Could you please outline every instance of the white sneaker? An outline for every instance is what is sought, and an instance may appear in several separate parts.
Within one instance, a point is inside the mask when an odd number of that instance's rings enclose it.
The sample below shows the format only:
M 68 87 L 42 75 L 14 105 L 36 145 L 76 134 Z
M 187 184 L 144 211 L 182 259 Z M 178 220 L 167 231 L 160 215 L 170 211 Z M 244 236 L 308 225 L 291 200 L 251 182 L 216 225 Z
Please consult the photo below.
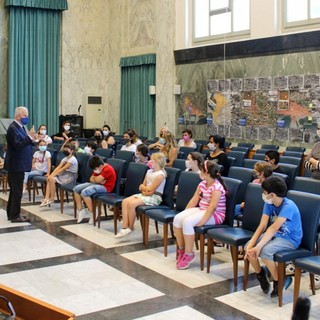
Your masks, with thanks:
M 287 277 L 289 275 L 294 275 L 295 271 L 295 266 L 291 261 L 286 267 L 286 273 Z
M 121 229 L 115 236 L 115 238 L 121 238 L 126 236 L 132 232 L 133 231 L 129 228 L 125 228 L 127 229 Z
M 315 289 L 318 290 L 320 289 L 320 276 L 319 275 L 315 275 L 314 279 L 315 281 Z
M 78 212 L 77 223 L 81 223 L 83 219 L 89 218 L 91 217 L 89 213 L 88 213 L 86 208 L 85 208 L 81 210 L 80 210 L 79 214 Z
M 94 223 L 93 215 L 91 214 L 90 213 L 91 216 L 88 223 L 91 225 L 95 224 Z

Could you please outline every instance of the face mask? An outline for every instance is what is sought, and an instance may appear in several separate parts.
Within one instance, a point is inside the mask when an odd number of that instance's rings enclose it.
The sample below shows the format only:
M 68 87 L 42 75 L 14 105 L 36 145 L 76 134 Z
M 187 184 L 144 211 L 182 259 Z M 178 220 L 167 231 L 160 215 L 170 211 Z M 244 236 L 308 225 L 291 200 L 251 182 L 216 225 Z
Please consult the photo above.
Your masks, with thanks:
M 185 141 L 189 141 L 190 140 L 190 136 L 183 136 L 183 140 Z
M 39 146 L 39 150 L 42 152 L 46 151 L 47 147 L 48 146 L 43 145 L 45 146 Z
M 159 141 L 160 144 L 164 145 L 165 143 L 165 139 L 164 138 L 160 138 Z
M 215 151 L 216 149 L 216 148 L 215 144 L 211 143 L 209 143 L 207 144 L 208 148 L 212 151 Z
M 64 130 L 67 131 L 71 130 L 70 129 L 70 126 L 66 125 L 65 127 L 64 125 Z
M 96 135 L 95 138 L 96 140 L 100 140 L 101 138 L 101 136 L 100 135 Z
M 150 159 L 147 163 L 147 166 L 150 168 L 148 169 L 153 169 L 153 164 L 151 160 Z
M 41 130 L 40 131 L 41 136 L 42 135 L 46 135 L 46 131 L 47 130 L 43 129 Z
M 103 135 L 106 136 L 110 135 L 109 134 L 109 132 L 110 131 L 107 130 L 103 131 Z
M 94 172 L 94 173 L 99 175 L 101 172 L 101 170 L 97 169 L 96 169 L 92 171 Z
M 130 142 L 130 139 L 127 139 L 123 138 L 122 140 L 124 144 L 126 144 Z
M 185 161 L 185 165 L 187 169 L 191 169 L 190 162 L 191 161 L 187 160 Z
M 91 148 L 89 147 L 85 147 L 84 150 L 85 153 L 90 154 L 91 154 Z
M 63 153 L 67 158 L 70 154 L 70 152 L 66 150 L 63 150 Z
M 25 118 L 21 118 L 20 120 L 23 125 L 27 125 L 29 122 L 29 117 L 23 117 Z
M 263 192 L 262 197 L 263 201 L 267 204 L 273 204 L 273 203 L 272 199 L 267 199 L 267 194 L 266 196 Z

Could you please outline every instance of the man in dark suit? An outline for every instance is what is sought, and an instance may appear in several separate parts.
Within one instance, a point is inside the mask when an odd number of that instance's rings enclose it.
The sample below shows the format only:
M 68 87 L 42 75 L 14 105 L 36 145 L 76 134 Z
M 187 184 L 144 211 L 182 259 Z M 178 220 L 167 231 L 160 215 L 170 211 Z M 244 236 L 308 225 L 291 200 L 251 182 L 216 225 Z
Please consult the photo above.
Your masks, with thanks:
M 7 141 L 7 151 L 5 159 L 5 164 L 4 168 L 8 171 L 8 181 L 10 189 L 9 197 L 7 205 L 7 214 L 8 218 L 12 223 L 19 222 L 29 222 L 30 220 L 20 215 L 22 193 L 23 187 L 24 172 L 28 172 L 31 171 L 32 163 L 32 149 L 35 132 L 33 127 L 28 133 L 24 126 L 28 124 L 29 120 L 28 113 L 28 109 L 25 107 L 17 107 L 15 111 L 15 119 L 8 128 L 6 137 Z

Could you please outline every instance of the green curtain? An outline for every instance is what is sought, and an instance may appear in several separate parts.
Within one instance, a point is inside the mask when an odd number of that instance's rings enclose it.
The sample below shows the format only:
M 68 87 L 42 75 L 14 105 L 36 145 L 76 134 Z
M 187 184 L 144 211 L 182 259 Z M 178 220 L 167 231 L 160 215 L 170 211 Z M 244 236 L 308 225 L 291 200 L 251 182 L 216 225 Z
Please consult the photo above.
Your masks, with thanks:
M 126 129 L 131 128 L 135 129 L 139 135 L 151 138 L 155 137 L 155 96 L 149 94 L 149 85 L 155 85 L 156 54 L 150 54 L 138 56 L 121 58 L 120 62 L 121 72 L 121 86 L 120 109 L 120 133 L 124 132 Z
M 8 8 L 9 12 L 9 38 L 8 61 L 8 116 L 13 119 L 15 107 L 22 105 L 29 108 L 30 125 L 34 124 L 36 129 L 41 124 L 46 124 L 48 128 L 48 133 L 53 134 L 59 130 L 60 63 L 61 22 L 62 16 L 62 10 L 67 9 L 67 0 L 6 0 L 5 4 Z

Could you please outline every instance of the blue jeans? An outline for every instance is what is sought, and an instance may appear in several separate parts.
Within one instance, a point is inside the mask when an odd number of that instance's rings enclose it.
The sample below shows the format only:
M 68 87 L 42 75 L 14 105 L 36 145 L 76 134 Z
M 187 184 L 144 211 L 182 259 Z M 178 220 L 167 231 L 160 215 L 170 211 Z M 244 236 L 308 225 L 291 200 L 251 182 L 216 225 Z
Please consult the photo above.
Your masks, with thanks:
M 103 185 L 90 183 L 82 183 L 84 184 L 77 185 L 73 190 L 74 192 L 79 194 L 83 197 L 90 197 L 95 194 L 98 193 L 107 193 L 107 191 L 105 187 Z

